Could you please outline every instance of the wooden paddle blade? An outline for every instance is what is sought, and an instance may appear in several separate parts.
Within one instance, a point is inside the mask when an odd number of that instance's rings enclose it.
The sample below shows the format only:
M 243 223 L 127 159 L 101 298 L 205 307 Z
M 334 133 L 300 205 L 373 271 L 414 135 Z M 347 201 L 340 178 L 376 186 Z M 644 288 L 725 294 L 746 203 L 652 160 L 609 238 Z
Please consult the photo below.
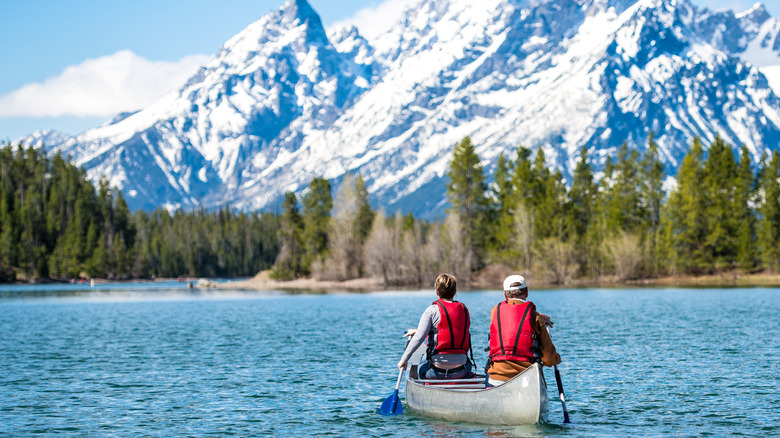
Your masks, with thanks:
M 378 412 L 383 415 L 389 416 L 403 414 L 403 409 L 402 404 L 399 398 L 398 391 L 399 390 L 395 390 L 393 394 L 388 397 L 382 404 Z

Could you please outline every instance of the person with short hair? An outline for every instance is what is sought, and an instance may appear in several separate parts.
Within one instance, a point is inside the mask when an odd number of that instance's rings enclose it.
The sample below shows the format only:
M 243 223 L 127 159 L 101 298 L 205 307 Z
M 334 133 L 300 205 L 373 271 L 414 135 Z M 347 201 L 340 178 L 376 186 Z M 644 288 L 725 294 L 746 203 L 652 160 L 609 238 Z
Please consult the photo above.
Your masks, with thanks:
M 454 300 L 457 289 L 456 280 L 454 276 L 447 274 L 441 274 L 435 280 L 434 289 L 439 299 L 435 301 L 425 310 L 420 319 L 417 329 L 410 329 L 404 336 L 412 336 L 398 365 L 399 369 L 405 369 L 411 356 L 427 337 L 428 348 L 425 361 L 418 367 L 418 378 L 423 379 L 458 379 L 471 377 L 473 368 L 467 354 L 471 351 L 470 319 L 467 307 L 462 303 Z
M 491 313 L 489 340 L 489 359 L 486 368 L 489 386 L 499 386 L 517 375 L 536 362 L 550 367 L 558 364 L 562 361 L 546 328 L 553 325 L 548 316 L 538 313 L 533 302 L 528 301 L 528 288 L 525 278 L 520 275 L 509 275 L 503 283 L 505 300 L 494 307 Z

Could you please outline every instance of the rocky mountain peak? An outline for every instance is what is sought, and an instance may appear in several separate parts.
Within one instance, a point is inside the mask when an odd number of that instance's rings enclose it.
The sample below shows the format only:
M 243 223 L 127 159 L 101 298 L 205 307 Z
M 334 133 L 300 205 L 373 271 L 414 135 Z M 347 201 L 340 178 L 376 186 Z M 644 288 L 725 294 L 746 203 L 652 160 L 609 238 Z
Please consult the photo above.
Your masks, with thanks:
M 652 130 L 668 173 L 673 175 L 694 137 L 701 137 L 706 146 L 717 134 L 736 147 L 746 144 L 755 159 L 780 144 L 780 99 L 756 67 L 776 59 L 778 25 L 759 6 L 745 13 L 700 9 L 683 0 L 422 0 L 408 10 L 391 30 L 369 43 L 356 28 L 332 29 L 327 35 L 318 15 L 305 0 L 291 0 L 238 33 L 182 88 L 144 110 L 69 139 L 45 133 L 28 139 L 72 155 L 96 182 L 105 175 L 124 192 L 132 208 L 219 206 L 226 202 L 243 209 L 266 209 L 276 207 L 287 190 L 300 195 L 313 177 L 326 177 L 336 185 L 347 172 L 362 174 L 375 207 L 412 212 L 432 219 L 446 209 L 445 173 L 454 144 L 469 135 L 489 172 L 502 152 L 509 157 L 520 144 L 544 152 L 548 164 L 569 177 L 582 146 L 598 171 L 624 141 L 642 152 Z

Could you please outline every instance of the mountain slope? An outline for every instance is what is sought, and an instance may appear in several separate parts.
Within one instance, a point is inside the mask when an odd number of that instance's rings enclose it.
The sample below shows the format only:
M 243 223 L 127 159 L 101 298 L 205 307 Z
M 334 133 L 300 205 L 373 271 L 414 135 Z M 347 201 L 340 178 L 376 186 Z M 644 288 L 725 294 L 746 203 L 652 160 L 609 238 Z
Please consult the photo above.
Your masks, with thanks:
M 489 171 L 500 153 L 510 154 L 519 145 L 543 149 L 550 164 L 569 176 L 580 148 L 587 147 L 594 165 L 600 169 L 623 141 L 643 150 L 650 131 L 654 132 L 669 173 L 674 174 L 695 135 L 710 140 L 719 134 L 734 146 L 747 145 L 755 159 L 780 145 L 780 100 L 759 68 L 780 65 L 779 22 L 758 6 L 742 14 L 701 10 L 685 0 L 482 0 L 424 0 L 408 10 L 392 31 L 369 43 L 354 29 L 334 29 L 327 35 L 314 9 L 304 0 L 292 0 L 232 38 L 188 83 L 147 109 L 52 146 L 75 157 L 95 179 L 104 174 L 124 191 L 132 207 L 219 205 L 227 201 L 243 209 L 267 208 L 276 205 L 285 191 L 302 192 L 313 177 L 322 176 L 338 182 L 345 172 L 361 172 L 376 205 L 435 218 L 445 207 L 444 176 L 454 143 L 469 134 Z
M 655 133 L 669 171 L 674 172 L 694 136 L 712 139 L 717 132 L 734 145 L 748 144 L 757 159 L 765 148 L 776 147 L 780 124 L 779 101 L 757 69 L 711 46 L 699 38 L 695 27 L 698 10 L 687 2 L 640 1 L 633 4 L 584 2 L 541 2 L 532 10 L 510 1 L 460 2 L 431 1 L 409 11 L 401 27 L 377 43 L 378 57 L 386 61 L 388 73 L 334 124 L 333 128 L 303 142 L 301 157 L 321 143 L 351 145 L 320 159 L 336 172 L 341 168 L 362 173 L 380 204 L 425 213 L 442 211 L 443 178 L 453 145 L 465 135 L 471 135 L 482 159 L 491 167 L 500 152 L 509 154 L 518 145 L 543 148 L 550 163 L 569 175 L 579 148 L 585 146 L 599 168 L 624 140 L 642 149 L 652 128 Z
M 241 200 L 249 176 L 265 170 L 265 163 L 283 161 L 307 133 L 323 129 L 339 116 L 339 112 L 370 86 L 372 67 L 338 52 L 330 43 L 318 15 L 305 0 L 292 0 L 278 10 L 262 18 L 228 41 L 208 63 L 180 89 L 169 94 L 149 108 L 82 134 L 54 147 L 71 156 L 95 179 L 107 174 L 111 183 L 122 188 L 133 207 L 152 208 L 162 205 L 173 208 L 199 205 L 215 206 L 230 200 L 240 207 L 252 207 Z

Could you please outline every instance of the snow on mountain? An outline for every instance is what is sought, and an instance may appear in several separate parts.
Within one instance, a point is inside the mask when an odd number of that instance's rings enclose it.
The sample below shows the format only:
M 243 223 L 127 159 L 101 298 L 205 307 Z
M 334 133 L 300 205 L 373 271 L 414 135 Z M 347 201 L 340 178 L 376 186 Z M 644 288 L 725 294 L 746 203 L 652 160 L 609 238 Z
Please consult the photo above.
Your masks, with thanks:
M 587 147 L 594 165 L 600 168 L 624 141 L 642 150 L 652 129 L 670 174 L 674 174 L 695 135 L 710 141 L 719 134 L 734 146 L 747 145 L 755 158 L 780 144 L 780 96 L 770 74 L 780 62 L 779 22 L 758 5 L 743 13 L 699 9 L 686 0 L 423 0 L 409 9 L 391 31 L 369 42 L 354 28 L 331 29 L 327 34 L 317 14 L 305 0 L 291 0 L 229 40 L 216 56 L 183 86 L 146 109 L 69 139 L 30 138 L 26 141 L 69 153 L 95 180 L 105 175 L 124 191 L 132 208 L 216 206 L 228 201 L 242 209 L 268 208 L 277 205 L 285 191 L 302 192 L 313 177 L 323 176 L 337 182 L 347 172 L 360 172 L 366 181 L 375 205 L 434 218 L 444 210 L 444 175 L 454 144 L 469 134 L 489 171 L 501 152 L 510 155 L 519 144 L 544 150 L 549 164 L 569 176 L 581 147 Z
M 454 143 L 469 134 L 489 169 L 502 151 L 509 154 L 519 145 L 543 148 L 550 163 L 569 175 L 580 147 L 587 146 L 596 165 L 601 167 L 623 141 L 642 148 L 653 129 L 670 171 L 674 171 L 696 135 L 712 140 L 717 132 L 734 145 L 748 144 L 757 159 L 766 147 L 776 147 L 780 128 L 779 102 L 756 69 L 704 42 L 695 28 L 698 10 L 688 2 L 661 1 L 615 2 L 538 2 L 530 9 L 525 2 L 493 0 L 478 2 L 454 1 L 426 1 L 409 11 L 395 31 L 375 42 L 377 57 L 383 61 L 388 73 L 328 130 L 307 138 L 298 153 L 302 158 L 293 166 L 310 167 L 307 152 L 322 143 L 349 145 L 317 160 L 338 175 L 345 170 L 360 172 L 369 182 L 369 188 L 381 205 L 423 213 L 442 210 L 444 176 Z
M 766 9 L 762 4 L 758 3 L 748 10 L 740 13 L 732 11 L 705 12 L 698 21 L 698 28 L 704 37 L 714 46 L 725 52 L 736 56 L 758 68 L 767 78 L 776 94 L 780 95 L 780 37 L 780 18 L 772 18 Z
M 264 173 L 268 163 L 284 163 L 306 135 L 328 127 L 341 111 L 371 85 L 373 70 L 370 60 L 360 51 L 346 55 L 337 51 L 329 41 L 318 15 L 305 0 L 291 0 L 278 10 L 253 23 L 233 38 L 179 90 L 173 91 L 147 109 L 86 132 L 53 147 L 73 156 L 77 163 L 85 167 L 94 180 L 106 174 L 110 183 L 122 189 L 132 207 L 153 208 L 161 205 L 172 208 L 200 205 L 213 206 L 229 201 L 239 208 L 256 207 L 245 194 L 262 189 L 269 200 L 284 193 L 285 187 L 254 186 L 259 180 L 253 177 Z

